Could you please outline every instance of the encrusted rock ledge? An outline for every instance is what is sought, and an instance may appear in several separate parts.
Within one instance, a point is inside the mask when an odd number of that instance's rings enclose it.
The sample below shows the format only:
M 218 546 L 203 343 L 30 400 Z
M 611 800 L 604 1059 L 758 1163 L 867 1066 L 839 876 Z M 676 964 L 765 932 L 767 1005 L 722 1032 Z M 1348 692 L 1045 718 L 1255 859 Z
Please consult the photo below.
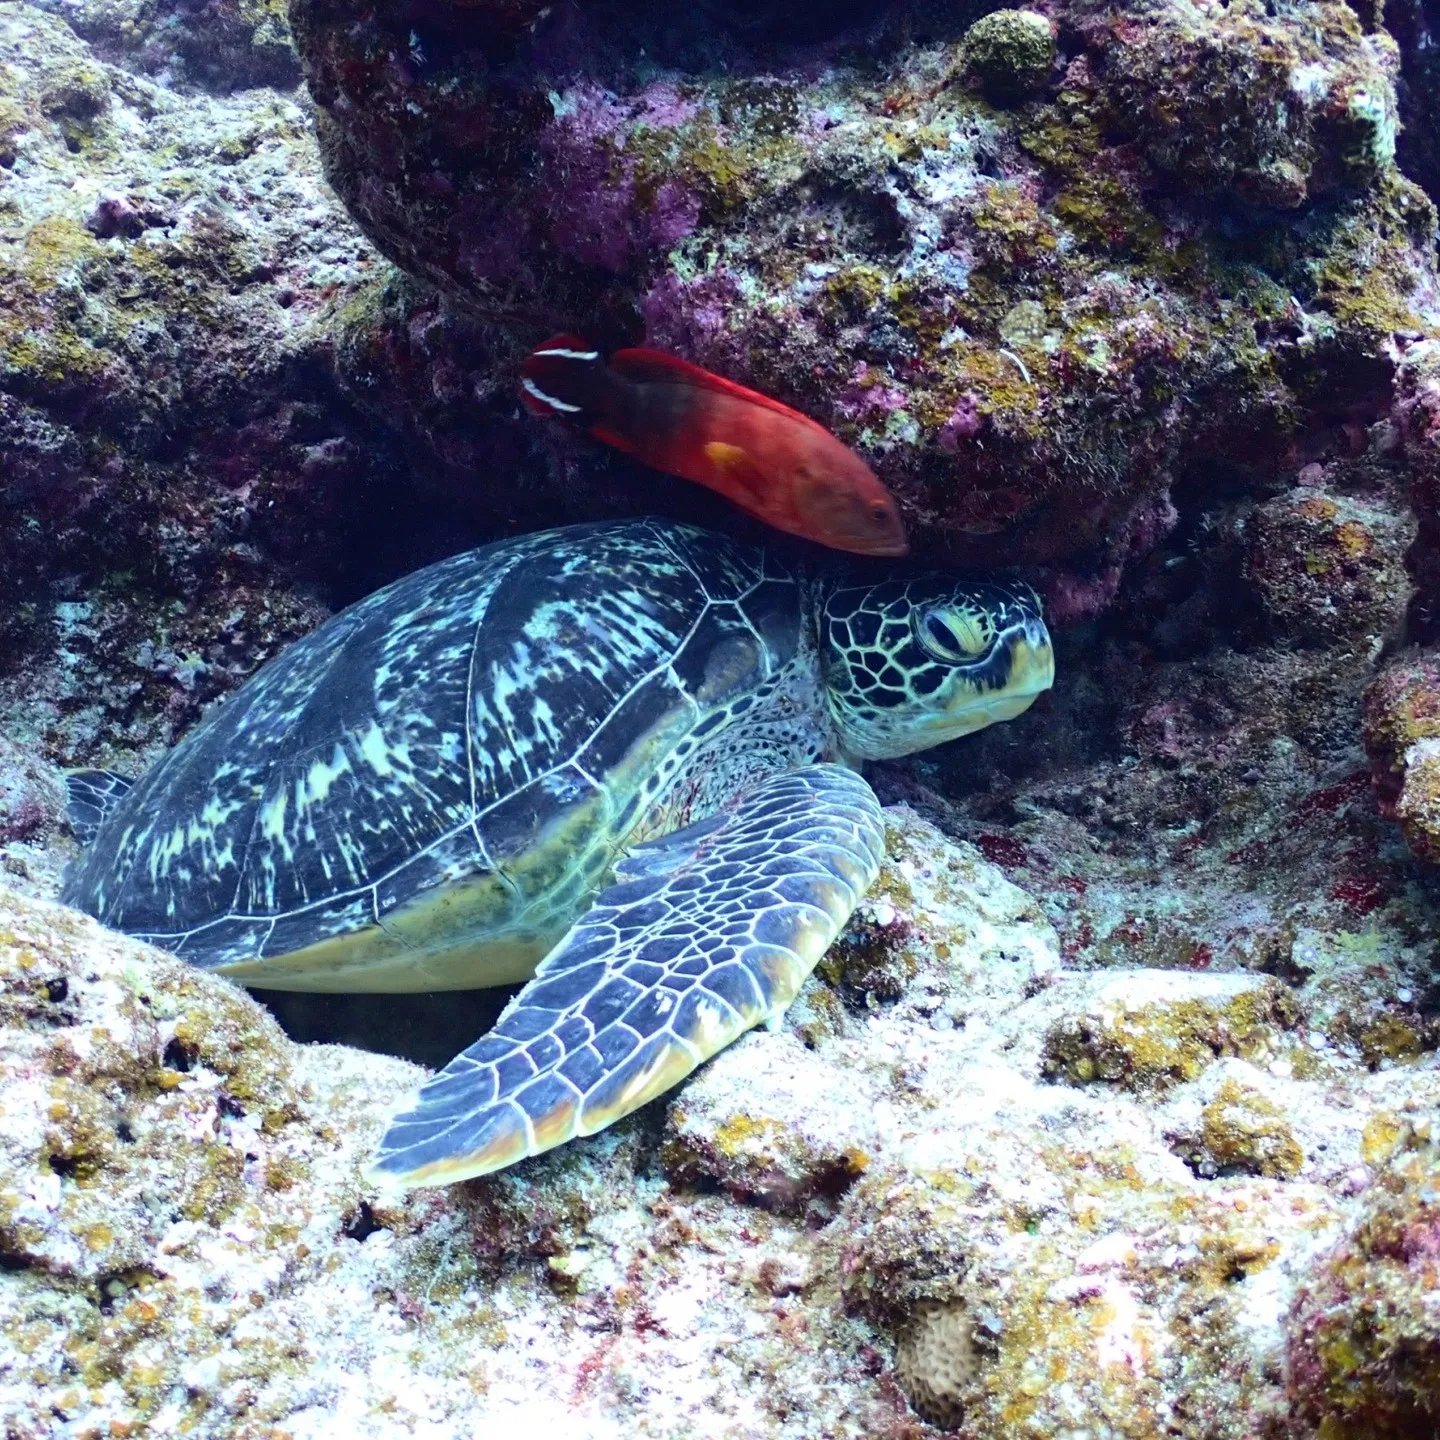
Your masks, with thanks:
M 1360 1426 L 1393 1413 L 1440 1419 L 1433 1372 L 1410 1361 L 1436 1334 L 1425 1310 L 1437 1166 L 1426 1123 L 1440 1095 L 1433 1053 L 1377 1059 L 1333 1021 L 1363 978 L 1369 1004 L 1399 1024 L 1410 994 L 1387 988 L 1383 936 L 1295 988 L 1270 975 L 1137 971 L 1067 973 L 1035 901 L 980 855 L 897 806 L 882 880 L 779 1032 L 749 1035 L 671 1097 L 606 1133 L 482 1181 L 384 1207 L 358 1176 L 387 1109 L 420 1075 L 415 1066 L 339 1047 L 294 1045 L 243 992 L 46 902 L 0 891 L 0 1421 L 15 1440 L 55 1436 L 360 1437 L 551 1433 L 588 1437 L 920 1437 L 954 1425 L 976 1440 L 1090 1433 L 1232 1437 L 1417 1433 Z M 1345 1354 L 1363 1356 L 1364 1389 L 1343 1384 Z M 1382 1333 L 1367 1327 L 1378 1306 L 1396 1318 Z

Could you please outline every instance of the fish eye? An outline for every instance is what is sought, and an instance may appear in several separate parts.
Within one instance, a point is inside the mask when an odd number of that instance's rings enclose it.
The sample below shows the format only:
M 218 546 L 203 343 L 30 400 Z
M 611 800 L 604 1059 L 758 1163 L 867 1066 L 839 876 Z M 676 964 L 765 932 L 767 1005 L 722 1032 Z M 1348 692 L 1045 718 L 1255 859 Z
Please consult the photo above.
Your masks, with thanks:
M 967 617 L 953 614 L 948 616 L 935 609 L 917 613 L 915 626 L 918 638 L 923 647 L 938 658 L 953 663 L 973 660 L 987 648 L 986 638 L 980 627 Z
M 876 500 L 870 505 L 870 514 L 873 519 L 877 521 L 883 521 L 889 518 L 890 512 L 888 505 L 884 501 Z

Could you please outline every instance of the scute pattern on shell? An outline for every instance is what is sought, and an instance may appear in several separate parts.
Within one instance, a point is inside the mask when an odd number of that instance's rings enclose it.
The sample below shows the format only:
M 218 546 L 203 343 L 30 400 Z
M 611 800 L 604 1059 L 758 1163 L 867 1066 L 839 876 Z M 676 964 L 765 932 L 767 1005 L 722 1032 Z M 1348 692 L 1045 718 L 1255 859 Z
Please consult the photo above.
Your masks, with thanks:
M 615 819 L 605 789 L 608 771 L 643 728 L 692 701 L 672 663 L 700 621 L 719 609 L 756 639 L 736 602 L 765 585 L 764 560 L 709 534 L 662 521 L 571 527 L 469 551 L 402 579 L 337 615 L 274 660 L 136 784 L 69 882 L 65 898 L 115 928 L 143 936 L 208 967 L 273 956 L 379 924 L 417 897 L 472 874 L 506 872 L 507 862 L 526 855 L 547 818 L 588 805 L 588 826 Z

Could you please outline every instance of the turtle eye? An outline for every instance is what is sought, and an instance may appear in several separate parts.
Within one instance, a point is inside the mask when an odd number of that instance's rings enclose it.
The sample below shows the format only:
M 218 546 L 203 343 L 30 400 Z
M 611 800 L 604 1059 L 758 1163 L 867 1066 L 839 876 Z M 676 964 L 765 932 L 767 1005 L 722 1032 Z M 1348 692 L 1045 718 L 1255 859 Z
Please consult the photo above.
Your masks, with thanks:
M 974 621 L 966 616 L 929 609 L 917 615 L 917 635 L 923 647 L 938 658 L 954 664 L 973 660 L 986 650 L 986 638 Z

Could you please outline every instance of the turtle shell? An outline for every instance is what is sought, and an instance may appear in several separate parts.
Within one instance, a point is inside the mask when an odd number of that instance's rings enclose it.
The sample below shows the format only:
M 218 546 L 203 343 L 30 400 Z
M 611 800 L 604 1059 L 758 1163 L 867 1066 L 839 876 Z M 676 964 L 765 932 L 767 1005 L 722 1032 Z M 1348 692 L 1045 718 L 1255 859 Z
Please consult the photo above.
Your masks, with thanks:
M 108 924 L 250 983 L 303 989 L 427 989 L 502 983 L 528 973 L 608 877 L 615 856 L 694 734 L 726 698 L 759 685 L 792 657 L 800 641 L 800 587 L 770 559 L 695 528 L 649 520 L 562 528 L 461 554 L 395 582 L 335 616 L 266 665 L 136 784 L 104 824 L 66 886 L 65 899 Z

